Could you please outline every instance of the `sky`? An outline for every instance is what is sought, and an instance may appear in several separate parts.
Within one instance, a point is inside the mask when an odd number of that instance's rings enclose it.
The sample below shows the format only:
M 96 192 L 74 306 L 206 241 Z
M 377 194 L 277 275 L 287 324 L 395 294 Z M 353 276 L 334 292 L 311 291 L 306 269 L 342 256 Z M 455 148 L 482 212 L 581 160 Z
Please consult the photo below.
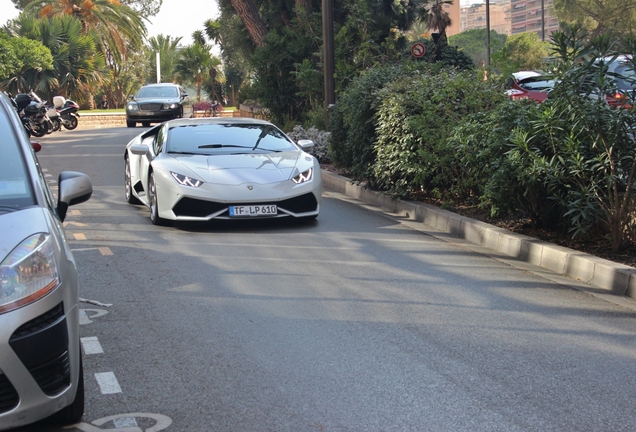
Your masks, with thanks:
M 160 34 L 167 35 L 174 37 L 182 37 L 182 44 L 187 45 L 192 43 L 191 34 L 196 30 L 202 30 L 204 21 L 208 19 L 215 19 L 218 15 L 219 11 L 215 0 L 163 0 L 162 6 L 159 13 L 150 19 L 150 23 L 147 23 L 148 35 L 150 37 Z M 0 0 L 0 26 L 4 25 L 9 20 L 18 16 L 18 11 L 10 0 Z

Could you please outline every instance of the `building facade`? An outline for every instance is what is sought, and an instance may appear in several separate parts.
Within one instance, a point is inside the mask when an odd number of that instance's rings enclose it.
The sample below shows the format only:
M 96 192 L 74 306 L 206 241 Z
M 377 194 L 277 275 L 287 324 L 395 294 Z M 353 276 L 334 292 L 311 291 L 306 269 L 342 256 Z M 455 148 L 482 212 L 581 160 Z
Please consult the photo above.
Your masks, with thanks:
M 499 1 L 493 0 L 489 3 L 490 28 L 500 34 L 511 35 L 511 4 L 510 0 L 503 0 Z M 482 3 L 462 7 L 460 11 L 461 17 L 461 31 L 475 29 L 486 28 L 486 5 Z
M 511 35 L 527 32 L 534 32 L 543 40 L 549 40 L 552 32 L 559 29 L 559 24 L 556 18 L 550 15 L 550 10 L 553 5 L 553 0 L 511 0 Z

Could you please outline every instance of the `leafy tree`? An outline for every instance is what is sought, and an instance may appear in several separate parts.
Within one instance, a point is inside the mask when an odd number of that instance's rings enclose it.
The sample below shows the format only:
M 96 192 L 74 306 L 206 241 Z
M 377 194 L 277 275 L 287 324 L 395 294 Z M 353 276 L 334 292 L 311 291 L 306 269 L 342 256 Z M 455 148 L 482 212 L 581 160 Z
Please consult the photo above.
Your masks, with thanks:
M 471 57 L 475 66 L 480 67 L 486 62 L 487 58 L 486 39 L 487 29 L 471 29 L 449 37 L 448 40 L 449 45 L 457 47 L 459 51 L 464 53 Z M 506 35 L 497 33 L 495 30 L 491 30 L 490 35 L 491 53 L 495 53 L 504 47 L 507 39 Z
M 35 72 L 39 72 L 53 69 L 53 58 L 49 49 L 44 46 L 40 42 L 23 37 L 11 37 L 4 32 L 0 32 L 0 80 L 5 88 L 10 91 L 17 93 L 28 87 L 28 83 L 24 82 L 24 74 L 31 70 Z
M 540 40 L 538 35 L 533 32 L 526 32 L 508 37 L 505 44 L 502 49 L 492 55 L 492 65 L 501 71 L 504 76 L 515 71 L 522 70 L 538 70 L 543 68 L 550 53 L 549 46 L 549 42 Z
M 574 23 L 582 23 L 586 29 L 591 32 L 591 37 L 593 38 L 602 33 L 622 36 L 626 36 L 633 33 L 635 29 L 634 25 L 636 22 L 636 0 L 554 0 L 554 14 L 561 22 Z

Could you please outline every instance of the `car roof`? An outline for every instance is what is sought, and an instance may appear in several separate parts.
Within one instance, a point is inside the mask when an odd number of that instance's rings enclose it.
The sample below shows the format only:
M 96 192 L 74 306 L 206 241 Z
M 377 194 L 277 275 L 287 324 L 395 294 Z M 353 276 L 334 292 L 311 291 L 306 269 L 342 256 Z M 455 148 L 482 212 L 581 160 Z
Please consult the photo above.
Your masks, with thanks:
M 180 87 L 180 85 L 175 83 L 154 83 L 152 84 L 148 84 L 141 86 L 144 87 Z
M 171 120 L 166 122 L 171 126 L 195 125 L 200 124 L 244 124 L 267 125 L 275 126 L 274 124 L 268 121 L 256 118 L 242 117 L 206 117 L 202 118 L 183 118 Z
M 515 79 L 518 80 L 522 80 L 533 77 L 539 77 L 544 75 L 545 74 L 539 71 L 519 71 L 512 74 Z

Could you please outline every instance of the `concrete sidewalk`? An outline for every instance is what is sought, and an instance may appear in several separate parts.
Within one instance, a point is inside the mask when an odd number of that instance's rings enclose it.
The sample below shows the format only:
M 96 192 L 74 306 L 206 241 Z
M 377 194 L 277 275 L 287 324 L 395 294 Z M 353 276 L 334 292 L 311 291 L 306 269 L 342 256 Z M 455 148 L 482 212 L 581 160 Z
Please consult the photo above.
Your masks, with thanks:
M 409 220 L 420 223 L 433 230 L 471 243 L 502 255 L 534 265 L 560 275 L 585 283 L 594 288 L 620 295 L 636 298 L 636 268 L 617 263 L 578 251 L 548 243 L 528 236 L 513 233 L 504 229 L 419 202 L 396 200 L 385 194 L 367 189 L 364 186 L 353 184 L 351 180 L 328 171 L 322 170 L 322 177 L 324 187 L 390 212 Z

